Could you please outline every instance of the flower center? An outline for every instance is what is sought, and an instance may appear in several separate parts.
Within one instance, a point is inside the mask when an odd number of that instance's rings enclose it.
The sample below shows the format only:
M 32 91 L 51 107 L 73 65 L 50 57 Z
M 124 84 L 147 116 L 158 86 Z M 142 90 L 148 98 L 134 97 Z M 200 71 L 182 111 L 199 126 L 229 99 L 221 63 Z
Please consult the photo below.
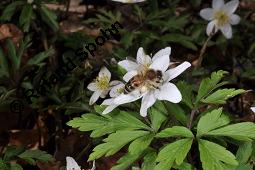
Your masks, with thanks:
M 222 26 L 224 26 L 227 22 L 228 24 L 229 18 L 229 17 L 227 13 L 223 11 L 217 11 L 214 15 L 214 17 L 217 21 L 217 25 L 221 27 Z
M 103 76 L 101 77 L 97 77 L 96 80 L 96 85 L 99 89 L 104 90 L 106 90 L 109 86 L 109 82 L 110 80 L 108 76 Z
M 124 88 L 119 88 L 118 90 L 117 88 L 117 93 L 120 94 L 122 94 L 124 92 Z

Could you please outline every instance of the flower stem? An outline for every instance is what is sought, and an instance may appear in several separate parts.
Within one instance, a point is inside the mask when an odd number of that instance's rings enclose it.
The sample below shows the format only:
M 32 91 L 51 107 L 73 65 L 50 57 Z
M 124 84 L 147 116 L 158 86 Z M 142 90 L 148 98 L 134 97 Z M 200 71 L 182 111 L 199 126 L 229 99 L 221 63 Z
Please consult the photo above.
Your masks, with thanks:
M 195 67 L 197 68 L 201 67 L 202 62 L 204 53 L 205 53 L 207 46 L 207 45 L 209 41 L 212 37 L 214 35 L 210 35 L 206 40 L 201 49 L 199 55 L 199 59 L 198 57 L 197 63 Z
M 197 111 L 198 110 L 192 110 L 190 116 L 189 122 L 187 124 L 188 129 L 191 129 L 192 127 L 192 123 L 195 115 Z

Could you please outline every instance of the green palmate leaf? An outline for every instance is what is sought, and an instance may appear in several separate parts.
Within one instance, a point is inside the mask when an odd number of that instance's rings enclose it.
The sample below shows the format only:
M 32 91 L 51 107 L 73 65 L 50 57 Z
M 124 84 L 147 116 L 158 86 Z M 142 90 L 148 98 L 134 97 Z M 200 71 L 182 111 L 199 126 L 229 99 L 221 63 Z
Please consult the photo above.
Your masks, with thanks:
M 162 149 L 159 153 L 157 158 L 157 162 L 159 162 L 156 166 L 155 170 L 169 170 L 173 166 L 174 162 L 178 165 L 181 165 L 186 156 L 189 151 L 191 147 L 193 139 L 192 141 L 191 137 L 190 139 L 185 139 L 179 140 L 175 142 L 169 144 Z
M 137 131 L 121 130 L 109 135 L 106 139 L 102 140 L 106 143 L 101 144 L 97 146 L 93 149 L 93 153 L 89 155 L 89 160 L 94 160 L 99 158 L 103 156 L 104 155 L 109 156 L 114 154 L 117 152 L 124 146 L 130 142 L 140 137 L 148 135 L 151 132 L 146 131 L 136 130 Z
M 8 55 L 15 70 L 18 70 L 20 66 L 20 62 L 21 62 L 19 58 L 17 57 L 16 53 L 16 49 L 11 39 L 8 39 L 7 41 L 8 51 Z
M 0 68 L 2 69 L 0 69 L 3 75 L 9 76 L 9 71 L 7 59 L 3 53 L 2 49 L 0 47 L 0 59 L 1 63 L 0 61 Z
M 249 164 L 250 163 L 244 164 L 243 163 L 239 165 L 234 169 L 232 170 L 254 170 L 254 169 L 253 165 Z
M 32 58 L 29 59 L 27 63 L 27 64 L 32 65 L 40 65 L 43 61 L 44 60 L 51 56 L 55 53 L 54 49 L 51 48 L 47 50 L 48 51 L 41 52 L 36 55 Z
M 233 138 L 239 140 L 250 141 L 255 139 L 255 124 L 251 122 L 242 122 L 244 123 L 239 123 L 230 125 L 217 129 L 211 131 L 207 133 L 207 135 L 220 136 L 225 136 Z
M 23 169 L 19 164 L 12 162 L 11 161 L 11 165 L 10 170 L 23 170 Z
M 200 139 L 199 140 L 199 145 L 200 157 L 202 164 L 203 170 L 226 170 L 228 165 L 237 166 L 238 164 L 238 162 L 236 160 L 234 155 L 223 147 L 215 143 L 208 141 Z
M 14 14 L 17 7 L 22 5 L 26 2 L 22 1 L 16 1 L 11 3 L 6 7 L 5 8 L 0 19 L 2 21 L 10 21 L 13 15 Z
M 25 148 L 23 147 L 10 146 L 9 145 L 6 149 L 3 159 L 6 160 L 10 160 L 14 157 L 15 157 L 25 151 Z
M 196 98 L 196 103 L 200 101 L 200 100 L 208 95 L 215 89 L 227 83 L 224 82 L 219 84 L 218 84 L 221 80 L 228 72 L 220 70 L 221 71 L 214 72 L 212 73 L 210 78 L 203 79 L 200 85 L 198 92 L 198 94 Z
M 167 112 L 162 102 L 159 101 L 155 103 L 155 104 L 151 109 L 149 113 L 150 113 L 150 117 L 152 124 L 152 128 L 153 128 L 155 132 L 157 132 L 159 128 L 160 128 L 162 123 L 166 120 L 166 116 L 165 115 Z
M 165 108 L 167 109 L 167 113 L 171 115 L 169 116 L 174 116 L 181 124 L 186 126 L 188 118 L 186 113 L 182 108 L 181 106 L 180 108 L 180 105 L 175 104 L 167 102 L 169 103 L 165 104 Z
M 167 128 L 163 130 L 155 136 L 158 137 L 164 138 L 167 137 L 172 137 L 179 136 L 183 137 L 192 138 L 194 137 L 192 133 L 188 128 L 181 126 L 174 126 L 170 128 Z
M 29 164 L 33 165 L 37 164 L 35 162 L 35 159 L 40 161 L 44 163 L 45 162 L 54 160 L 53 159 L 53 158 L 49 153 L 48 155 L 45 151 L 37 150 L 26 150 L 26 151 L 22 153 L 19 155 L 17 156 L 20 157 L 22 159 L 26 160 Z
M 130 154 L 136 154 L 134 155 L 140 154 L 146 149 L 147 149 L 153 139 L 155 135 L 151 133 L 145 136 L 141 136 L 143 137 L 138 138 L 131 143 L 128 150 L 129 150 Z
M 22 27 L 25 32 L 27 32 L 29 30 L 31 18 L 32 18 L 33 9 L 32 5 L 28 4 L 24 6 L 21 12 L 19 19 L 19 23 Z
M 194 97 L 192 91 L 193 90 L 191 85 L 189 85 L 183 81 L 179 81 L 177 84 L 177 86 L 180 91 L 182 95 L 182 102 L 185 103 L 188 107 L 192 109 L 193 107 L 193 99 Z
M 185 47 L 196 51 L 197 49 L 197 47 L 191 42 L 192 40 L 191 38 L 182 34 L 172 33 L 173 34 L 168 34 L 162 37 L 161 39 L 164 41 L 169 42 L 173 42 L 178 43 L 183 46 Z
M 181 165 L 176 167 L 176 169 L 181 170 L 195 170 L 195 168 L 190 164 L 185 162 L 184 161 Z
M 20 61 L 23 54 L 25 49 L 26 49 L 32 45 L 31 41 L 30 36 L 27 36 L 23 39 L 25 40 L 21 40 L 19 46 L 18 50 L 17 51 L 17 57 Z
M 40 11 L 40 15 L 41 15 L 43 21 L 55 31 L 57 31 L 59 27 L 58 23 L 57 22 L 57 16 L 44 5 L 41 5 Z
M 9 168 L 6 161 L 2 160 L 2 158 L 0 158 L 0 169 L 3 170 L 8 170 Z
M 143 159 L 144 159 L 141 170 L 154 170 L 155 166 L 156 166 L 156 162 L 157 154 L 155 151 L 151 150 L 147 150 L 147 152 L 144 157 Z
M 227 99 L 231 98 L 237 95 L 241 94 L 245 92 L 246 91 L 242 89 L 238 89 L 238 90 L 231 88 L 233 89 L 222 89 L 218 90 L 210 95 L 206 98 L 201 100 L 203 103 L 216 104 L 225 104 Z
M 96 114 L 85 114 L 80 118 L 75 118 L 67 123 L 67 125 L 74 127 L 72 128 L 77 128 L 81 131 L 93 131 L 90 136 L 93 137 L 98 137 L 114 132 L 116 128 L 110 120 L 104 117 L 95 115 Z
M 226 125 L 229 124 L 230 121 L 228 117 L 224 115 L 222 115 L 222 108 L 220 108 L 212 111 L 201 117 L 198 123 L 197 128 L 197 137 L 207 134 L 208 132 L 212 130 Z
M 127 154 L 119 159 L 117 163 L 118 164 L 114 166 L 110 169 L 113 170 L 123 170 L 128 168 L 126 167 L 129 167 L 132 163 L 138 159 L 140 155 L 134 155 L 127 153 L 129 154 Z
M 116 131 L 117 130 L 125 130 L 123 129 L 130 130 L 143 129 L 150 130 L 150 128 L 138 119 L 129 113 L 122 111 L 121 110 L 118 114 L 107 117 L 107 118 L 102 116 L 98 116 L 94 114 L 85 114 L 80 118 L 75 118 L 67 123 L 67 125 L 74 127 L 72 128 L 77 128 L 81 131 L 91 131 L 92 129 L 91 137 L 99 137 Z
M 180 30 L 184 28 L 184 26 L 188 23 L 188 19 L 189 15 L 183 15 L 185 16 L 171 17 L 166 23 L 165 20 L 163 24 L 166 26 L 167 29 L 176 29 Z
M 124 48 L 127 48 L 132 45 L 133 39 L 135 38 L 135 34 L 131 33 L 133 32 L 125 31 L 125 33 L 120 42 L 122 44 L 126 47 Z
M 252 142 L 244 142 L 244 143 L 240 145 L 236 154 L 236 159 L 237 159 L 239 163 L 243 163 L 243 164 L 247 163 L 251 155 L 253 150 L 252 146 Z

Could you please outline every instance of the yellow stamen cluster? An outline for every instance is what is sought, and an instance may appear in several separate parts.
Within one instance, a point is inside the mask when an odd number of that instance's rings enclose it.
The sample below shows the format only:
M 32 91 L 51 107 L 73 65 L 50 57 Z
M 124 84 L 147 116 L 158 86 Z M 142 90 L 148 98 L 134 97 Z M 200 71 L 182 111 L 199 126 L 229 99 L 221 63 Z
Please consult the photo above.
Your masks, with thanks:
M 110 80 L 108 76 L 103 76 L 101 77 L 97 77 L 95 82 L 97 87 L 102 90 L 105 90 L 109 88 L 109 82 Z
M 124 87 L 122 88 L 117 89 L 117 93 L 120 94 L 122 94 L 124 91 Z
M 219 27 L 223 26 L 229 22 L 229 18 L 228 14 L 224 11 L 217 11 L 216 13 L 215 11 L 214 18 L 215 19 L 217 20 L 217 24 Z

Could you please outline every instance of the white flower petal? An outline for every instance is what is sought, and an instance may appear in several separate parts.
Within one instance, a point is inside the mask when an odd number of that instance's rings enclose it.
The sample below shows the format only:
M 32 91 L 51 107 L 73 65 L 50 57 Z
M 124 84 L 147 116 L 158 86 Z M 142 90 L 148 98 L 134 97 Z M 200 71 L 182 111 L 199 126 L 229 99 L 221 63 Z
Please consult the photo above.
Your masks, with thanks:
M 220 29 L 224 36 L 228 39 L 232 38 L 232 29 L 230 24 L 226 24 L 225 26 L 221 27 L 220 28 Z
M 148 65 L 151 63 L 151 58 L 147 55 L 144 53 L 144 49 L 141 47 L 140 47 L 137 52 L 137 63 L 141 65 L 145 65 L 143 66 Z
M 255 114 L 255 107 L 251 107 L 251 109 Z
M 156 97 L 155 97 L 153 92 L 149 92 L 143 96 L 141 104 L 140 113 L 141 116 L 145 117 L 147 116 L 147 112 L 148 108 L 150 108 L 156 101 Z
M 127 82 L 133 77 L 139 73 L 135 70 L 131 71 L 130 71 L 126 73 L 123 77 L 123 80 Z
M 169 66 L 170 62 L 170 60 L 169 55 L 161 55 L 163 56 L 159 56 L 155 58 L 155 59 L 150 66 L 151 69 L 158 70 L 162 70 L 160 71 L 165 72 Z
M 238 15 L 234 14 L 233 13 L 230 17 L 230 23 L 231 25 L 235 25 L 239 23 L 240 21 L 240 17 Z
M 212 20 L 214 21 L 210 21 L 207 26 L 206 31 L 207 35 L 209 36 L 216 33 L 218 30 L 217 26 L 216 25 L 216 20 Z
M 96 85 L 97 84 L 93 82 L 91 83 L 86 87 L 91 91 L 96 91 L 98 89 Z
M 200 15 L 203 19 L 208 20 L 208 21 L 213 19 L 213 9 L 211 8 L 206 8 L 204 9 L 203 9 L 200 11 Z
M 123 60 L 118 63 L 118 64 L 126 70 L 129 71 L 133 70 L 137 70 L 138 68 L 138 64 L 136 62 L 126 59 L 128 60 Z
M 89 105 L 91 105 L 95 103 L 98 99 L 102 92 L 103 91 L 95 91 L 91 97 L 89 103 Z
M 112 87 L 120 84 L 124 84 L 122 82 L 117 80 L 114 80 L 109 83 L 109 85 Z
M 93 165 L 91 169 L 89 170 L 96 170 L 95 159 L 93 162 Z
M 109 98 L 111 99 L 105 99 L 102 103 L 101 105 L 113 105 L 114 101 L 114 98 Z
M 138 90 L 136 90 L 128 94 L 122 94 L 115 98 L 114 100 L 114 104 L 118 105 L 132 102 L 137 100 L 143 96 L 143 94 L 142 96 Z
M 102 77 L 107 76 L 109 79 L 110 81 L 111 77 L 111 74 L 109 70 L 105 67 L 102 67 L 99 73 L 99 77 Z
M 219 9 L 223 7 L 224 3 L 224 1 L 222 0 L 213 0 L 212 5 L 213 9 Z
M 109 105 L 109 107 L 108 105 L 102 113 L 103 115 L 107 114 L 111 112 L 117 107 L 119 106 L 117 105 Z
M 173 84 L 169 82 L 167 83 L 166 83 L 162 86 L 161 87 L 159 91 L 158 89 L 156 95 L 157 99 L 162 100 L 166 100 L 173 103 L 178 103 L 182 100 L 182 96 L 180 92 L 177 87 Z
M 66 164 L 67 162 L 66 166 L 66 170 L 75 170 L 73 169 L 77 170 L 81 170 L 81 169 L 75 160 L 71 157 L 67 156 L 66 159 Z
M 164 75 L 164 80 L 167 82 L 175 78 L 183 72 L 192 65 L 188 62 L 186 61 L 176 67 L 171 69 L 167 70 Z
M 103 98 L 105 98 L 107 95 L 110 89 L 105 90 L 101 91 L 100 97 Z
M 233 0 L 231 1 L 230 1 L 224 5 L 223 10 L 227 11 L 230 15 L 231 14 L 234 13 L 237 8 L 239 4 L 239 0 Z
M 171 53 L 171 47 L 167 47 L 165 48 L 160 50 L 153 56 L 152 61 L 153 61 L 159 57 L 162 56 L 168 56 L 169 57 Z
M 112 86 L 112 90 L 111 88 L 109 95 L 110 93 L 110 97 L 116 97 L 120 95 L 120 93 L 119 93 L 121 89 L 122 89 L 126 86 L 122 83 L 117 85 L 113 87 Z

